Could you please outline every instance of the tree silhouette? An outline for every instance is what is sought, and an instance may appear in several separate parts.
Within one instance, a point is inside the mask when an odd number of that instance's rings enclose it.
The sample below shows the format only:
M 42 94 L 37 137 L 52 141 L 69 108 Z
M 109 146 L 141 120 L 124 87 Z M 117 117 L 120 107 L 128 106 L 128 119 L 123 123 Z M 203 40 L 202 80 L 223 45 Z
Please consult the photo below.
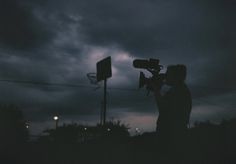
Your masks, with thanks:
M 3 145 L 15 144 L 24 143 L 28 140 L 28 131 L 26 127 L 26 122 L 24 119 L 22 111 L 19 110 L 16 106 L 12 105 L 1 105 L 0 108 L 0 141 L 2 144 Z
M 123 124 L 119 121 L 110 121 L 103 125 L 98 124 L 95 126 L 90 126 L 82 125 L 74 123 L 70 124 L 64 124 L 56 129 L 48 129 L 43 132 L 47 135 L 40 137 L 39 141 L 53 142 L 62 143 L 76 143 L 102 139 L 109 140 L 119 139 L 118 140 L 125 138 L 129 136 L 128 127 L 124 124 Z

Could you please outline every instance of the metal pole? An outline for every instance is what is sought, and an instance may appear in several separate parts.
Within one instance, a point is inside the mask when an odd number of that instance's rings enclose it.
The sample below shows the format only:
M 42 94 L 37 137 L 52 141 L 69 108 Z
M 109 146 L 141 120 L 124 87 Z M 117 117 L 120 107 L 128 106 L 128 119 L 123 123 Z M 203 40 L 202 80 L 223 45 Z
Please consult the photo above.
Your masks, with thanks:
M 103 122 L 103 112 L 104 104 L 102 100 L 101 102 L 100 115 L 100 123 L 102 126 Z
M 58 126 L 58 123 L 59 119 L 55 120 L 56 125 L 55 127 L 57 130 Z
M 106 103 L 107 105 L 106 98 L 106 94 L 107 90 L 106 92 L 107 88 L 107 79 L 105 79 L 104 82 L 104 104 L 103 117 L 103 125 L 105 125 L 106 121 Z

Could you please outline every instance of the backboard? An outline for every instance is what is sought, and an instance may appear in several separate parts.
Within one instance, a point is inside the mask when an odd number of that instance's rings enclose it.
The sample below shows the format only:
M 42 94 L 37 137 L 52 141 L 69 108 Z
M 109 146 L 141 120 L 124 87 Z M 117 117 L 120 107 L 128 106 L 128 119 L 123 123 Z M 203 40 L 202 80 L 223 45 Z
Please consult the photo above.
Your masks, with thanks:
M 111 58 L 110 56 L 106 58 L 98 62 L 97 61 L 96 67 L 97 65 L 97 80 L 98 82 L 102 80 L 104 80 L 111 77 L 112 76 L 111 63 Z

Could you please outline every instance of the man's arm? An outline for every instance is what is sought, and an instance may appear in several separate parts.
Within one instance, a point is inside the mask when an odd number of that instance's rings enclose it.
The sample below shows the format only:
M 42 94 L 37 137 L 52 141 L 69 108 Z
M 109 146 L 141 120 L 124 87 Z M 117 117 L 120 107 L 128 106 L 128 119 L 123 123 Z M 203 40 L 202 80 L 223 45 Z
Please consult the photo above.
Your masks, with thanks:
M 165 96 L 161 95 L 160 90 L 156 90 L 154 93 L 155 98 L 159 112 L 163 111 L 166 107 L 166 101 Z
M 152 90 L 154 93 L 155 98 L 159 112 L 164 108 L 165 100 L 165 96 L 161 95 L 161 89 L 163 84 L 162 81 L 151 81 L 150 84 L 150 88 L 151 86 Z

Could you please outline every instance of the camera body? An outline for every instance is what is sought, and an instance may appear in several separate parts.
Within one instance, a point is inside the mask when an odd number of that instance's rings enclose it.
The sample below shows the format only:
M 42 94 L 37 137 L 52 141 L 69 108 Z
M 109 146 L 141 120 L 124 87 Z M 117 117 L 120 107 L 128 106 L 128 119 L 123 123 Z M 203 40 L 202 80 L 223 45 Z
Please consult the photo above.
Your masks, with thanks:
M 145 85 L 148 90 L 153 90 L 150 84 L 153 82 L 158 85 L 161 85 L 164 80 L 165 80 L 166 76 L 167 75 L 159 72 L 162 70 L 163 66 L 159 64 L 159 59 L 153 59 L 145 60 L 141 59 L 137 59 L 133 61 L 133 66 L 136 68 L 145 69 L 152 73 L 153 76 L 149 78 L 145 77 L 145 74 L 142 72 L 140 72 L 139 81 L 139 88 L 143 88 Z M 162 86 L 157 86 L 160 87 Z

